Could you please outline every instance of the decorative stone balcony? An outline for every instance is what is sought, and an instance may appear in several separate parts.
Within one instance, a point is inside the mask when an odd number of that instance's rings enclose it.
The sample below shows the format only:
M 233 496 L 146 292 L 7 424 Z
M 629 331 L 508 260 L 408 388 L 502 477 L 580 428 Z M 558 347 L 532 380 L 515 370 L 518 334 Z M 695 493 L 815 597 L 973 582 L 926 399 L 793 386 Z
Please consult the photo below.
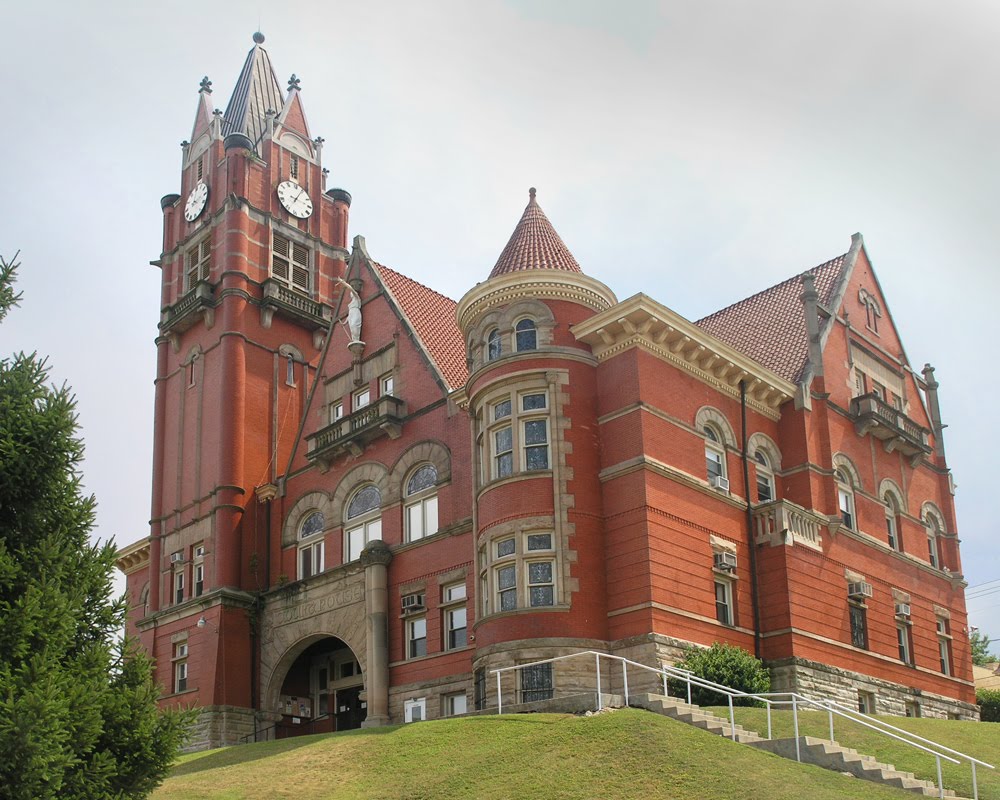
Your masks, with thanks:
M 883 441 L 886 452 L 898 451 L 916 461 L 933 451 L 929 441 L 930 431 L 922 427 L 874 393 L 870 393 L 852 398 L 850 412 L 859 435 L 869 434 Z
M 799 544 L 822 551 L 821 529 L 829 523 L 826 518 L 787 500 L 779 500 L 754 508 L 753 519 L 755 539 L 758 544 L 767 543 L 773 545 L 790 545 Z
M 262 323 L 265 328 L 269 328 L 274 314 L 276 313 L 295 322 L 312 331 L 324 331 L 329 327 L 332 311 L 328 306 L 316 301 L 272 278 L 262 283 L 263 295 L 261 310 Z
M 161 313 L 160 329 L 162 333 L 176 335 L 190 328 L 198 321 L 203 319 L 207 327 L 211 327 L 214 320 L 214 308 L 213 289 L 212 285 L 204 281 L 199 281 L 195 286 L 172 305 L 164 308 Z
M 400 437 L 405 404 L 398 398 L 387 395 L 379 398 L 369 405 L 335 422 L 308 436 L 307 458 L 327 468 L 332 460 L 342 453 L 347 452 L 359 456 L 367 443 L 383 436 L 395 439 Z

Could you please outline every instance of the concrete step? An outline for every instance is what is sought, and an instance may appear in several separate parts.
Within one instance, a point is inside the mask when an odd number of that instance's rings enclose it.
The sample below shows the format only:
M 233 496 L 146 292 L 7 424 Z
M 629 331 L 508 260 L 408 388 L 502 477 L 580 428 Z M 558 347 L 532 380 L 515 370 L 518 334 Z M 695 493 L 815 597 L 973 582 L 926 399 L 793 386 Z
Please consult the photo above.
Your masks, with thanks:
M 861 779 L 895 787 L 926 796 L 939 796 L 939 791 L 934 783 L 916 778 L 912 773 L 896 770 L 894 765 L 881 763 L 871 756 L 826 740 L 813 737 L 799 737 L 799 748 L 802 761 L 831 770 L 852 775 Z M 727 738 L 732 738 L 735 727 L 735 740 L 795 761 L 796 757 L 795 739 L 766 740 L 756 732 L 747 730 L 739 725 L 731 726 L 727 719 L 710 714 L 698 706 L 677 698 L 654 694 L 644 694 L 630 696 L 630 705 L 644 708 Z M 956 799 L 955 792 L 946 789 L 943 796 Z
M 939 791 L 934 783 L 916 778 L 913 774 L 896 770 L 892 765 L 880 763 L 871 757 L 862 755 L 853 750 L 841 746 L 835 742 L 807 737 L 799 737 L 799 751 L 802 761 L 835 771 L 851 774 L 858 778 L 891 786 L 927 796 L 939 796 Z M 794 760 L 796 756 L 796 739 L 762 740 L 751 744 L 758 748 Z M 956 793 L 945 789 L 945 797 L 954 798 Z

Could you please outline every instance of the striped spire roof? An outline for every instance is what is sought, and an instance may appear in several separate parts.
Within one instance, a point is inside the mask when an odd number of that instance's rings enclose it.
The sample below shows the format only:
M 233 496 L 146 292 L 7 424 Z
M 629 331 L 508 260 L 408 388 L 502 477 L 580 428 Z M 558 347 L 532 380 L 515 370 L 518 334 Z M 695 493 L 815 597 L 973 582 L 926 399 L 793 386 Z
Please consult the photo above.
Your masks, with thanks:
M 529 191 L 529 202 L 511 237 L 490 274 L 490 278 L 523 270 L 538 269 L 557 269 L 575 272 L 582 272 L 578 263 L 564 243 L 536 201 L 536 190 L 532 187 Z
M 265 37 L 259 33 L 254 33 L 254 47 L 249 52 L 223 117 L 223 135 L 242 133 L 251 139 L 257 149 L 265 131 L 267 111 L 280 112 L 283 107 L 283 95 L 267 51 L 261 46 Z

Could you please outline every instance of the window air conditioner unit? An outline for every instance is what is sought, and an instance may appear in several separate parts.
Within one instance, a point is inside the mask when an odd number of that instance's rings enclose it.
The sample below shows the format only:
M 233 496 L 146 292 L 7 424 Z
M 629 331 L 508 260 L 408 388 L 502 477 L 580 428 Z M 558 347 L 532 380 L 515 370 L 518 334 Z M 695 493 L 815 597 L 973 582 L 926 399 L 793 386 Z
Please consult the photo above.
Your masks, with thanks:
M 171 554 L 170 559 L 170 563 L 179 563 L 183 561 L 183 554 L 180 552 L 176 552 Z
M 407 613 L 424 609 L 424 594 L 410 594 L 402 596 L 402 608 L 404 613 Z
M 910 604 L 906 603 L 895 603 L 895 615 L 898 616 L 909 617 L 911 614 L 911 609 Z
M 736 554 L 725 551 L 714 553 L 714 565 L 716 569 L 727 571 L 734 571 L 737 566 L 737 558 Z
M 713 488 L 728 492 L 730 488 L 728 479 L 722 476 L 712 476 L 710 483 Z
M 852 598 L 871 598 L 873 595 L 873 588 L 868 582 L 862 581 L 857 582 L 852 582 L 848 584 L 848 595 Z

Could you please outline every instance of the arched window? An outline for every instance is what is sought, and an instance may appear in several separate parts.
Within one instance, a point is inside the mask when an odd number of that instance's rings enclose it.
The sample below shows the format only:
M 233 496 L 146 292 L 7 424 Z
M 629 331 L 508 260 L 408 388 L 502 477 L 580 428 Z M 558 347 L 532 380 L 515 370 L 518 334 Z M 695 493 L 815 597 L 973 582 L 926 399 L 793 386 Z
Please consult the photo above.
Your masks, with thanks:
M 763 503 L 769 502 L 775 499 L 775 487 L 774 476 L 770 460 L 767 454 L 761 449 L 757 449 L 754 454 L 754 459 L 756 463 L 756 474 L 758 502 Z
M 706 438 L 705 447 L 706 468 L 708 481 L 713 487 L 728 490 L 728 482 L 726 478 L 726 464 L 725 453 L 722 443 L 723 439 L 719 432 L 711 425 L 705 425 L 702 430 Z
M 883 498 L 886 516 L 887 542 L 890 548 L 898 552 L 902 552 L 903 548 L 899 519 L 900 510 L 897 502 L 895 498 L 892 494 L 887 492 Z
M 940 536 L 943 530 L 943 527 L 937 515 L 931 512 L 925 512 L 925 522 L 927 534 L 928 552 L 929 561 L 932 567 L 939 568 L 942 566 L 939 547 L 940 543 Z
M 499 329 L 494 328 L 489 333 L 487 337 L 487 361 L 491 361 L 500 357 L 502 353 L 502 341 Z
M 313 511 L 305 516 L 299 527 L 299 534 L 298 579 L 305 579 L 323 571 L 325 567 L 324 560 L 324 554 L 325 545 L 322 533 L 325 527 L 325 519 L 322 513 L 318 511 Z
M 434 464 L 426 463 L 413 470 L 406 483 L 405 490 L 406 501 L 404 509 L 406 532 L 405 530 L 406 541 L 415 541 L 438 532 L 438 502 L 436 488 L 438 477 Z
M 535 322 L 532 318 L 524 318 L 517 322 L 515 328 L 515 343 L 517 352 L 528 351 L 537 349 L 537 332 Z
M 359 559 L 362 550 L 368 542 L 381 538 L 381 495 L 379 490 L 374 484 L 368 484 L 358 490 L 347 504 L 345 527 L 345 563 Z
M 835 472 L 835 479 L 837 484 L 839 508 L 843 524 L 850 529 L 855 529 L 855 511 L 853 485 L 849 474 L 845 468 L 837 468 Z

